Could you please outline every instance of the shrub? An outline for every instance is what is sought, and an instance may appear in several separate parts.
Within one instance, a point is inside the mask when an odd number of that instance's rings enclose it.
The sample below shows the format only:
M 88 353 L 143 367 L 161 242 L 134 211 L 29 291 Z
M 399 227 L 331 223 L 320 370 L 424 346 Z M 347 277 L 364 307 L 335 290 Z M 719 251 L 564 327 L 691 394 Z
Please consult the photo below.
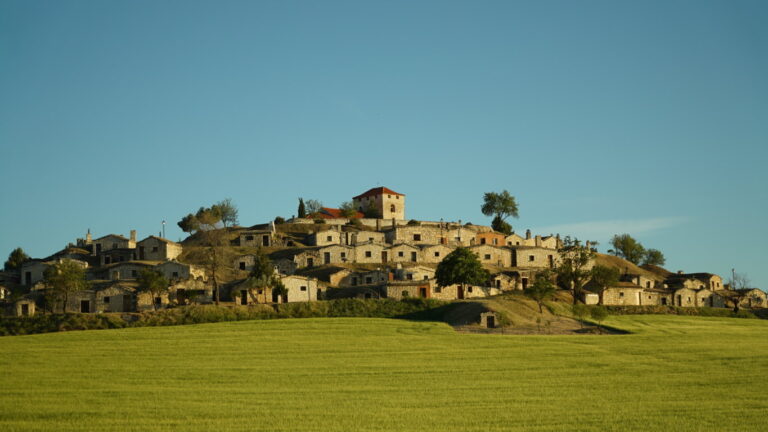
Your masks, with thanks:
M 407 225 L 410 226 L 420 226 L 422 222 L 412 219 L 408 221 Z
M 281 224 L 285 224 L 286 222 L 286 221 L 283 217 L 279 216 L 277 216 L 274 220 L 274 224 L 280 225 Z

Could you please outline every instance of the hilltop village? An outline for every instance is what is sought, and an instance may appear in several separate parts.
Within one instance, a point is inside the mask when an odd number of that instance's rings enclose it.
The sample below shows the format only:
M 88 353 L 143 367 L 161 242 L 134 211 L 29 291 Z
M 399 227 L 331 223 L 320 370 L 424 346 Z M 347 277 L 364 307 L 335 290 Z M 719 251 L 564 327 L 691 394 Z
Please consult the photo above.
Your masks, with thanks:
M 82 313 L 138 312 L 189 304 L 213 303 L 217 287 L 222 303 L 233 307 L 267 303 L 310 302 L 347 297 L 400 299 L 414 297 L 454 300 L 493 296 L 506 292 L 526 290 L 538 271 L 557 267 L 563 242 L 559 235 L 505 234 L 494 231 L 491 227 L 452 222 L 407 220 L 405 195 L 383 187 L 376 187 L 356 196 L 351 201 L 357 211 L 350 214 L 339 209 L 323 208 L 305 217 L 252 226 L 220 228 L 225 234 L 226 263 L 213 276 L 212 269 L 201 259 L 204 249 L 198 232 L 180 243 L 152 235 L 139 240 L 135 230 L 128 235 L 109 234 L 94 238 L 90 232 L 47 258 L 25 260 L 16 271 L 0 272 L 0 300 L 5 315 L 25 316 L 56 311 L 46 295 L 45 270 L 66 260 L 85 270 L 88 286 L 67 296 L 61 309 Z M 761 289 L 733 290 L 716 274 L 671 272 L 654 265 L 638 266 L 618 257 L 596 253 L 592 265 L 599 264 L 618 269 L 621 275 L 618 281 L 593 292 L 587 290 L 580 294 L 580 300 L 586 304 L 642 306 L 661 305 L 684 307 L 729 307 L 734 301 L 744 307 L 765 307 L 767 297 Z M 439 286 L 435 277 L 437 265 L 458 247 L 467 248 L 475 254 L 490 276 L 484 284 Z M 275 290 L 265 286 L 255 287 L 248 277 L 259 256 L 268 256 L 284 289 Z M 160 293 L 140 289 L 137 278 L 146 269 L 158 271 L 169 283 Z

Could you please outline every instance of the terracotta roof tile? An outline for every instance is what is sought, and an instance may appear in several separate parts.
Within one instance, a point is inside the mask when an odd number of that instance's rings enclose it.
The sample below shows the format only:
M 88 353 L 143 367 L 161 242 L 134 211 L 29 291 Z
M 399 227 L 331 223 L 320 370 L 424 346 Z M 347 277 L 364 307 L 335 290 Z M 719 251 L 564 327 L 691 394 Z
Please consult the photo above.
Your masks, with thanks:
M 353 199 L 358 199 L 373 196 L 388 194 L 403 196 L 406 196 L 403 194 L 401 194 L 394 191 L 385 187 L 376 187 L 378 188 L 373 188 L 360 195 L 353 197 Z

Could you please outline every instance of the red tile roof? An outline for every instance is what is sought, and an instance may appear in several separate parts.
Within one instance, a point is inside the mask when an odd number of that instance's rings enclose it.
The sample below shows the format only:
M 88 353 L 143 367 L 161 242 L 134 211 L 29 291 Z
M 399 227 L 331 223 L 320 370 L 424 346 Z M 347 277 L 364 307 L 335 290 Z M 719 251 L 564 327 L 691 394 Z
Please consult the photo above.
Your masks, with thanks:
M 324 219 L 332 219 L 345 218 L 342 214 L 341 209 L 323 207 L 319 212 L 308 215 L 307 214 L 307 218 L 313 219 L 317 218 Z M 364 214 L 358 211 L 352 218 L 363 218 Z
M 386 194 L 390 194 L 394 195 L 405 196 L 404 194 L 400 194 L 385 187 L 376 187 L 378 188 L 373 188 L 360 195 L 352 198 L 357 199 L 364 198 L 370 196 L 374 196 Z

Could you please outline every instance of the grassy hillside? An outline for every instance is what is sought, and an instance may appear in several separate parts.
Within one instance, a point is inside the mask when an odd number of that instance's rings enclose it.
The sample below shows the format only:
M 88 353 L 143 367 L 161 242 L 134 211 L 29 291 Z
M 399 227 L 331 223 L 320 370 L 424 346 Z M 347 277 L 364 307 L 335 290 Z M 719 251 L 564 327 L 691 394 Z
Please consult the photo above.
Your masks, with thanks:
M 173 431 L 178 430 L 267 431 L 510 431 L 711 430 L 726 431 L 763 430 L 768 403 L 763 393 L 768 384 L 768 323 L 761 320 L 663 316 L 612 316 L 606 324 L 636 332 L 620 336 L 511 336 L 460 334 L 441 323 L 377 319 L 319 319 L 237 322 L 188 326 L 76 332 L 0 338 L 0 368 L 4 371 L 0 407 L 0 430 L 28 430 Z

